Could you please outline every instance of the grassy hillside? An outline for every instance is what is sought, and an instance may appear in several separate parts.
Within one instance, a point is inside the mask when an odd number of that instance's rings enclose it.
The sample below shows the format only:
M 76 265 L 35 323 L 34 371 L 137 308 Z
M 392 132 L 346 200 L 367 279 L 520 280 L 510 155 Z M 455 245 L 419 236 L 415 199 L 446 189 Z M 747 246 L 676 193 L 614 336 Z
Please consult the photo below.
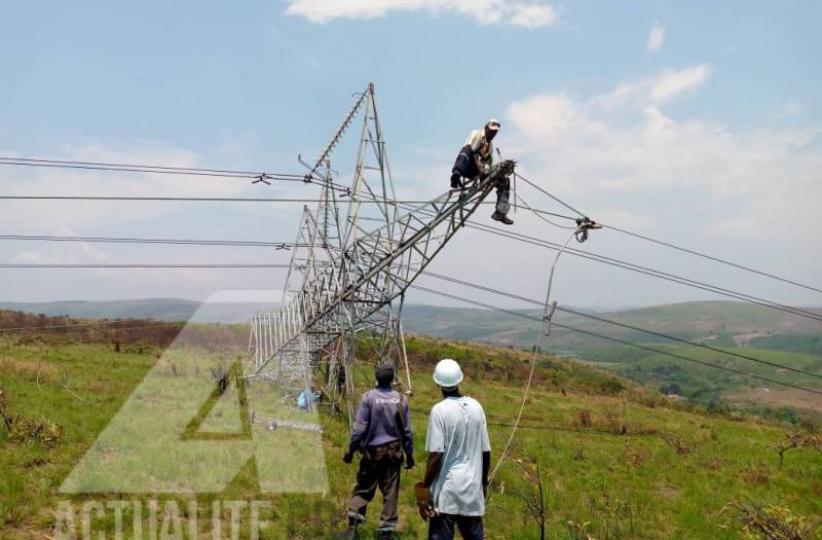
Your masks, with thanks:
M 800 410 L 822 413 L 822 402 L 818 395 L 786 388 L 754 378 L 739 376 L 701 366 L 698 362 L 709 363 L 795 385 L 822 390 L 821 378 L 796 373 L 714 351 L 673 342 L 662 337 L 565 313 L 559 313 L 555 321 L 565 325 L 694 359 L 694 363 L 623 345 L 617 345 L 598 337 L 557 328 L 543 344 L 544 350 L 586 360 L 631 379 L 715 408 L 734 405 L 762 414 L 785 418 L 795 417 Z M 602 314 L 604 318 L 769 362 L 801 369 L 822 376 L 822 324 L 762 307 L 736 302 L 696 302 Z M 541 324 L 512 315 L 479 309 L 436 308 L 413 306 L 406 310 L 406 328 L 420 333 L 454 339 L 473 340 L 526 348 L 536 342 L 543 329 Z M 539 311 L 528 311 L 528 315 L 540 317 Z
M 735 415 L 711 414 L 702 408 L 673 401 L 599 369 L 548 356 L 540 356 L 535 384 L 510 456 L 493 485 L 487 518 L 489 539 L 539 538 L 536 522 L 526 508 L 535 501 L 536 487 L 543 483 L 547 538 L 575 539 L 594 538 L 741 538 L 741 512 L 728 503 L 786 508 L 790 515 L 810 519 L 822 513 L 822 453 L 806 448 L 789 450 L 780 469 L 773 445 L 794 428 Z M 144 336 L 122 341 L 119 353 L 110 335 L 86 336 L 81 343 L 65 336 L 22 339 L 6 335 L 0 338 L 0 369 L 5 417 L 17 419 L 13 430 L 0 427 L 0 525 L 3 539 L 51 537 L 58 487 L 147 373 L 180 384 L 181 365 L 206 363 L 210 355 L 194 342 L 165 355 L 161 348 L 143 344 Z M 428 410 L 440 397 L 429 376 L 433 364 L 442 357 L 457 358 L 467 374 L 464 391 L 482 401 L 487 413 L 495 459 L 510 433 L 531 355 L 517 350 L 423 338 L 410 338 L 408 346 L 413 375 L 412 417 L 419 448 L 424 436 Z M 340 461 L 347 437 L 347 421 L 328 414 L 328 404 L 321 404 L 322 448 L 329 486 L 325 495 L 260 495 L 253 467 L 244 470 L 222 493 L 197 497 L 200 502 L 270 498 L 275 509 L 263 538 L 328 538 L 332 526 L 338 526 L 356 469 Z M 425 526 L 415 514 L 411 485 L 423 476 L 421 465 L 403 475 L 401 526 L 403 538 L 424 538 Z M 363 346 L 355 383 L 360 391 L 370 386 L 372 356 Z M 222 327 L 223 341 L 230 348 L 229 334 L 241 339 L 245 329 Z M 375 511 L 361 538 L 372 537 Z M 110 514 L 99 520 L 102 527 L 114 527 Z M 200 527 L 208 529 L 207 518 L 201 518 Z M 254 385 L 248 392 L 268 390 Z
M 822 323 L 760 306 L 740 302 L 720 301 L 705 301 L 640 308 L 621 311 L 596 313 L 607 319 L 686 339 L 709 342 L 713 344 L 746 346 L 752 340 L 783 337 L 785 342 L 773 341 L 783 345 L 793 337 L 822 336 Z M 406 327 L 411 331 L 422 334 L 455 339 L 481 339 L 497 343 L 516 344 L 532 341 L 541 329 L 539 323 L 530 323 L 518 317 L 483 309 L 463 308 L 446 308 L 410 305 L 404 313 Z M 630 330 L 559 312 L 557 319 L 562 323 L 621 338 L 641 337 L 642 335 Z M 602 342 L 594 338 L 557 330 L 551 345 L 559 349 L 587 349 L 601 346 Z M 523 310 L 526 314 L 541 315 L 540 310 Z M 822 310 L 808 309 L 821 314 Z

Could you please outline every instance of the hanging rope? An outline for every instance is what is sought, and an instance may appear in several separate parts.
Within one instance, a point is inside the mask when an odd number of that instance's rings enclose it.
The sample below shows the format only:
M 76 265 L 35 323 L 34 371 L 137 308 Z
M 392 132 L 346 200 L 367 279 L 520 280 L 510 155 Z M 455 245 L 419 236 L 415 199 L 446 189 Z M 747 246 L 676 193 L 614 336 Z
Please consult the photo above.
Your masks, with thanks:
M 489 475 L 488 481 L 489 485 L 492 483 L 502 464 L 509 455 L 513 441 L 521 421 L 532 383 L 539 354 L 544 338 L 550 334 L 551 326 L 551 321 L 556 310 L 557 302 L 552 300 L 552 290 L 555 271 L 560 258 L 567 248 L 572 239 L 576 238 L 580 242 L 587 240 L 587 230 L 583 229 L 580 223 L 577 228 L 569 235 L 562 247 L 557 253 L 551 266 L 549 276 L 544 308 L 543 321 L 545 325 L 545 331 L 539 336 L 532 352 L 532 358 L 528 376 L 524 387 L 522 400 L 510 434 L 505 446 L 495 466 Z M 581 241 L 579 235 L 585 230 L 585 237 Z

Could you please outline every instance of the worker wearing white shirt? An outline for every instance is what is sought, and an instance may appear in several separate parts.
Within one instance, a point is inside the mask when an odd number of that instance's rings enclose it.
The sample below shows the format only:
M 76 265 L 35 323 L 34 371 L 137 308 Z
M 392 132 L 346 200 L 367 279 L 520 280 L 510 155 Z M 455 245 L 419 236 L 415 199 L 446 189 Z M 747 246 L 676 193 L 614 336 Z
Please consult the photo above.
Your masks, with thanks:
M 493 165 L 493 156 L 494 148 L 492 142 L 502 125 L 494 118 L 487 122 L 482 130 L 475 130 L 470 133 L 459 153 L 452 168 L 451 183 L 451 189 L 463 189 L 466 182 L 473 181 L 488 175 Z M 507 225 L 513 224 L 512 220 L 506 216 L 510 207 L 509 201 L 510 195 L 510 181 L 507 176 L 503 176 L 496 182 L 497 202 L 492 218 Z
M 485 495 L 490 464 L 490 445 L 485 416 L 482 406 L 474 399 L 460 394 L 458 385 L 464 379 L 459 365 L 454 360 L 444 359 L 437 364 L 433 378 L 441 388 L 444 399 L 433 406 L 430 416 L 426 444 L 428 459 L 424 481 L 416 485 L 417 501 L 421 518 L 429 520 L 429 540 L 452 540 L 457 529 L 465 540 L 482 540 L 484 536 L 482 516 L 485 512 Z

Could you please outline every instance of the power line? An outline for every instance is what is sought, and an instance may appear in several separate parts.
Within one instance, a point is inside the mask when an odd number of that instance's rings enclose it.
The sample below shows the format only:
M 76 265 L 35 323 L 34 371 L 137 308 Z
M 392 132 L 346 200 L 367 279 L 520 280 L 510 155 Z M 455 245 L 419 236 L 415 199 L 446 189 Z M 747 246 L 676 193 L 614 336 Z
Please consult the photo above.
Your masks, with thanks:
M 696 343 L 680 338 L 637 326 L 608 319 L 561 306 L 557 306 L 555 310 L 584 318 L 632 330 L 676 342 L 751 361 L 779 369 L 787 370 L 808 376 L 822 379 L 822 374 L 815 373 L 743 354 L 714 347 L 701 343 Z M 541 302 L 519 295 L 498 289 L 431 272 L 426 271 L 422 274 L 438 279 L 507 297 L 536 305 L 543 306 Z
M 617 326 L 670 340 L 676 342 L 693 346 L 747 360 L 779 369 L 782 369 L 809 376 L 822 379 L 822 375 L 801 369 L 735 352 L 733 351 L 725 350 L 702 343 L 697 343 L 633 325 L 607 319 L 593 315 L 583 313 L 569 308 L 557 307 L 559 311 L 579 316 L 585 318 Z
M 621 233 L 630 236 L 670 248 L 693 255 L 739 269 L 803 288 L 809 290 L 822 293 L 822 289 L 773 274 L 731 261 L 707 254 L 673 244 L 668 242 L 643 235 L 610 225 L 604 224 L 604 228 L 613 230 Z
M 289 264 L 246 263 L 226 264 L 167 264 L 163 263 L 159 264 L 124 263 L 120 264 L 100 263 L 0 263 L 0 268 L 5 269 L 241 269 L 290 268 Z
M 74 236 L 29 235 L 0 235 L 0 240 L 25 241 L 70 242 L 99 243 L 157 244 L 184 245 L 223 246 L 252 247 L 273 247 L 279 250 L 286 250 L 296 247 L 306 247 L 310 245 L 291 242 L 276 242 L 254 241 L 194 239 L 146 238 L 122 237 Z
M 714 293 L 785 312 L 791 314 L 822 322 L 822 314 L 816 313 L 782 304 L 748 294 L 717 286 L 637 264 L 575 248 L 568 248 L 567 251 L 575 256 L 592 260 L 631 271 Z M 466 220 L 465 226 L 500 236 L 514 239 L 523 242 L 554 250 L 562 249 L 560 245 L 551 241 L 497 228 L 476 222 L 472 220 Z M 547 191 L 519 175 L 516 175 L 525 181 L 561 204 L 584 217 L 582 213 Z M 401 204 L 398 200 L 398 205 L 402 208 L 409 211 L 416 211 L 431 216 L 436 215 L 433 211 L 423 208 L 417 208 Z M 575 219 L 570 217 L 534 209 L 528 206 L 530 210 L 541 213 L 569 219 Z M 366 193 L 366 197 L 374 197 Z
M 640 265 L 575 248 L 568 248 L 567 251 L 573 255 L 620 268 L 729 297 L 822 322 L 822 315 L 801 309 L 777 303 L 766 299 L 705 283 Z M 278 242 L 196 239 L 165 239 L 98 237 L 63 237 L 39 235 L 0 235 L 0 240 L 27 240 L 116 243 L 173 244 L 220 246 L 251 247 L 273 247 L 280 250 L 303 246 L 294 243 Z M 537 246 L 555 250 L 561 249 L 560 245 L 550 241 L 514 232 L 502 230 L 469 220 L 465 226 L 492 234 Z M 14 268 L 19 266 L 0 264 L 0 268 Z M 422 210 L 423 213 L 432 214 L 429 210 Z
M 144 201 L 151 202 L 221 202 L 266 203 L 272 202 L 279 203 L 315 203 L 326 202 L 322 199 L 310 198 L 256 197 L 197 197 L 175 196 L 112 196 L 72 195 L 0 195 L 0 200 L 24 200 L 83 201 L 135 201 L 140 202 Z M 432 202 L 428 200 L 398 199 L 388 199 L 376 198 L 374 199 L 358 200 L 342 199 L 341 202 L 355 202 L 359 204 L 426 204 Z M 536 209 L 532 211 L 543 214 L 568 219 L 574 218 Z M 482 201 L 481 204 L 492 205 L 497 203 L 491 201 Z
M 577 214 L 583 218 L 587 217 L 586 215 L 567 203 L 538 185 L 519 174 L 515 172 L 515 177 L 519 178 L 531 186 L 566 208 Z
M 669 356 L 708 367 L 721 370 L 739 375 L 758 379 L 762 381 L 812 393 L 822 395 L 822 391 L 812 389 L 790 383 L 785 382 L 727 367 L 714 364 L 667 351 L 653 347 L 634 343 L 621 339 L 558 323 L 551 323 L 555 326 L 579 333 L 585 334 L 621 344 L 630 346 L 658 354 Z
M 668 273 L 572 248 L 568 250 L 571 254 L 601 262 L 659 278 L 769 307 L 822 322 L 822 316 L 814 313 L 784 305 L 764 299 L 674 275 Z M 217 169 L 195 169 L 146 165 L 134 165 L 88 162 L 76 162 L 52 160 L 41 160 L 18 158 L 0 158 L 0 164 L 67 167 L 99 168 L 103 170 L 140 170 L 137 172 L 169 172 L 175 174 L 185 174 L 188 170 L 205 174 L 239 176 L 247 178 L 256 178 L 267 173 L 255 173 L 248 171 L 233 171 Z M 522 241 L 529 238 L 533 241 L 540 242 L 550 249 L 557 249 L 558 245 L 543 240 L 493 228 L 470 221 L 468 226 L 479 228 L 496 235 L 515 238 Z M 583 216 L 581 212 L 524 177 L 517 175 L 521 179 L 567 208 Z M 341 190 L 350 195 L 351 189 L 328 180 L 321 181 L 335 189 Z M 355 201 L 359 203 L 368 201 L 380 203 L 385 202 L 367 193 L 361 193 L 367 198 L 363 201 Z M 299 179 L 299 175 L 287 175 L 292 180 Z M 310 182 L 311 178 L 307 176 L 303 180 Z M 393 201 L 394 204 L 403 205 L 398 201 Z M 571 218 L 557 214 L 558 217 Z
M 816 313 L 799 308 L 789 306 L 751 295 L 663 271 L 622 260 L 575 248 L 568 248 L 567 252 L 578 257 L 587 259 L 671 282 L 680 284 L 759 305 L 787 313 L 822 322 L 822 314 Z M 506 231 L 479 223 L 468 221 L 465 226 L 502 237 L 516 240 L 525 243 L 557 251 L 562 248 L 559 244 L 546 240 L 518 233 Z
M 155 165 L 114 163 L 102 162 L 41 159 L 6 157 L 0 157 L 0 165 L 34 167 L 60 168 L 121 172 L 126 172 L 204 176 L 230 178 L 241 178 L 266 180 L 310 182 L 314 178 L 309 175 L 305 175 L 236 170 Z
M 6 157 L 0 157 L 0 165 L 39 167 L 68 168 L 109 171 L 210 176 L 232 178 L 244 178 L 262 181 L 274 180 L 281 181 L 298 181 L 309 183 L 318 180 L 337 190 L 350 193 L 350 189 L 346 187 L 329 180 L 316 178 L 312 173 L 306 175 L 206 168 L 182 167 L 155 165 L 133 164 Z M 747 266 L 623 229 L 609 225 L 607 227 L 621 233 L 743 270 L 786 283 L 817 292 L 822 292 L 820 288 L 808 285 Z M 193 198 L 151 197 L 142 198 L 74 197 L 0 196 L 0 199 L 11 199 L 96 200 L 174 200 L 240 202 L 256 202 L 264 199 L 222 198 Z M 577 209 L 530 180 L 517 173 L 515 176 L 561 205 L 582 217 L 586 216 Z M 533 213 L 548 215 L 566 219 L 575 219 L 571 217 L 532 208 L 526 204 Z M 316 200 L 295 200 L 292 202 L 320 202 Z M 406 201 L 413 204 L 421 204 L 429 201 Z M 373 199 L 378 204 L 385 202 Z M 274 202 L 270 198 L 267 202 Z
M 822 288 L 817 287 L 805 284 L 748 266 L 671 243 L 607 224 L 602 224 L 604 228 L 612 229 L 623 234 L 663 246 L 722 264 L 793 285 L 809 290 L 822 293 Z M 516 176 L 540 192 L 567 208 L 585 218 L 585 215 L 535 183 L 517 174 Z M 520 200 L 528 207 L 527 202 Z M 549 221 L 553 226 L 559 226 Z
M 755 304 L 813 320 L 822 322 L 822 314 L 820 314 L 774 302 L 766 299 L 713 285 L 659 270 L 614 258 L 575 248 L 567 248 L 567 252 L 576 256 L 675 283 Z M 557 251 L 563 249 L 560 244 L 539 238 L 482 224 L 468 219 L 464 226 L 498 236 Z M 418 210 L 428 215 L 433 215 L 433 212 L 423 209 Z
M 551 213 L 531 207 L 522 197 L 515 193 L 515 199 L 538 218 L 557 228 L 568 230 L 575 230 L 577 226 L 567 226 L 556 223 L 543 216 L 545 215 L 551 215 L 557 217 L 562 217 L 566 219 L 574 220 L 574 218 Z
M 753 378 L 770 383 L 816 394 L 822 395 L 821 391 L 773 379 L 763 376 L 746 372 L 725 366 L 714 364 L 674 353 L 653 347 L 638 344 L 571 326 L 552 322 L 552 326 L 618 343 L 658 354 L 675 358 L 707 367 L 724 371 L 747 377 Z M 417 285 L 411 285 L 410 287 L 432 294 L 458 301 L 475 305 L 503 313 L 538 322 L 543 322 L 541 318 L 536 317 L 519 312 L 502 308 L 489 304 L 446 293 Z

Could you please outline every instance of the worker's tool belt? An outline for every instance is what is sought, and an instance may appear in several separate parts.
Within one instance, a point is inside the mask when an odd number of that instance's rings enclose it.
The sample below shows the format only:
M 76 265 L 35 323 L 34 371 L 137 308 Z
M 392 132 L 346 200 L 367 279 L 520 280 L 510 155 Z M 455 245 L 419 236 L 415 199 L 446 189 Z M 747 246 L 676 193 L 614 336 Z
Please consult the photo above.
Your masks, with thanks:
M 400 441 L 394 441 L 376 446 L 368 446 L 363 449 L 364 456 L 373 461 L 388 460 L 396 460 L 401 461 L 403 458 L 402 446 Z

